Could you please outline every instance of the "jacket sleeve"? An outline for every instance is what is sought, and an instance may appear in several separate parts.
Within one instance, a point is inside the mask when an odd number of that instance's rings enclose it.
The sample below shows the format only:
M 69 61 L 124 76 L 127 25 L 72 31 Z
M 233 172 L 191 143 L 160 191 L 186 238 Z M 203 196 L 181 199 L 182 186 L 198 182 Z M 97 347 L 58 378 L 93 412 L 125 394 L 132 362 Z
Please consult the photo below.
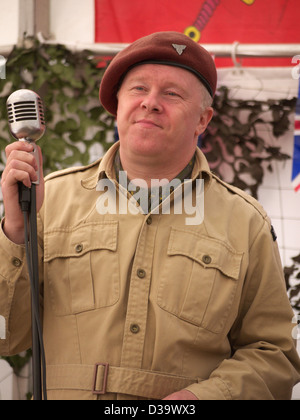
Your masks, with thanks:
M 288 299 L 277 244 L 272 239 L 269 222 L 266 220 L 263 228 L 256 238 L 249 252 L 249 262 L 248 271 L 244 283 L 244 288 L 237 319 L 231 330 L 229 335 L 232 351 L 232 358 L 223 361 L 207 380 L 200 383 L 191 385 L 188 389 L 192 392 L 201 400 L 222 400 L 226 399 L 241 400 L 290 400 L 293 388 L 300 379 L 300 361 L 292 335 L 294 327 L 293 321 L 294 315 Z
M 25 247 L 14 244 L 6 237 L 3 231 L 3 220 L 0 227 L 0 308 L 1 326 L 2 324 L 0 339 L 0 356 L 6 356 L 13 355 L 21 352 L 31 347 L 31 312 L 30 283 L 27 269 Z M 39 255 L 42 250 L 39 246 Z

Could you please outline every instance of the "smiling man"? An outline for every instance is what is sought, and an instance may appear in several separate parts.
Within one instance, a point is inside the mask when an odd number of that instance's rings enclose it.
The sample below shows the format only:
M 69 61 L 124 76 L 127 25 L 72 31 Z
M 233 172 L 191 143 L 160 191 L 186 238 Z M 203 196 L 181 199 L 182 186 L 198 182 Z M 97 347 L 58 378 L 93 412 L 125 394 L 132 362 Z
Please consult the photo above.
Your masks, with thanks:
M 43 326 L 47 365 L 48 399 L 132 399 L 203 400 L 290 399 L 293 387 L 299 381 L 300 363 L 293 339 L 293 312 L 287 297 L 278 248 L 270 221 L 262 207 L 250 196 L 218 179 L 209 169 L 206 159 L 197 146 L 198 136 L 204 132 L 212 117 L 212 100 L 216 90 L 217 76 L 214 61 L 206 50 L 184 35 L 174 32 L 162 32 L 137 40 L 114 58 L 105 73 L 100 88 L 100 102 L 117 120 L 120 139 L 103 158 L 87 167 L 74 168 L 49 175 L 38 190 L 39 257 L 42 288 Z M 1 181 L 5 210 L 0 232 L 0 311 L 6 331 L 0 336 L 0 355 L 14 354 L 30 347 L 30 310 L 28 273 L 24 253 L 24 227 L 18 201 L 18 181 L 28 186 L 36 179 L 36 164 L 26 143 L 16 142 L 6 148 L 7 164 Z M 178 205 L 179 198 L 189 196 L 196 205 L 199 181 L 203 182 L 204 216 L 199 223 L 188 225 L 186 206 Z M 116 203 L 114 210 L 102 212 L 100 202 L 110 198 Z M 138 191 L 150 204 L 145 210 L 134 194 Z M 127 204 L 133 206 L 136 211 L 126 212 Z M 162 210 L 167 202 L 171 209 L 166 213 Z M 120 182 L 125 172 L 126 182 Z M 158 192 L 158 201 L 152 200 Z
M 204 132 L 212 116 L 212 108 L 203 106 L 205 99 L 209 94 L 193 73 L 183 69 L 165 65 L 153 64 L 144 64 L 132 69 L 125 78 L 118 93 L 118 106 L 117 119 L 120 137 L 122 141 L 120 145 L 120 154 L 123 167 L 127 172 L 130 179 L 142 178 L 149 181 L 155 177 L 159 179 L 165 178 L 171 180 L 190 162 L 195 153 L 199 135 Z

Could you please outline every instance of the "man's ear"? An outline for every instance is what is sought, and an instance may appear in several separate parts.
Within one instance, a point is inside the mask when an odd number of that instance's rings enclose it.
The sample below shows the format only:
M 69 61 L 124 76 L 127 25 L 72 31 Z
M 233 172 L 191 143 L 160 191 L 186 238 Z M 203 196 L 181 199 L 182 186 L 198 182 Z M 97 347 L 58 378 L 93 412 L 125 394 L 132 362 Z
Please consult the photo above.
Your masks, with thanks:
M 203 133 L 204 133 L 211 120 L 213 116 L 214 111 L 212 107 L 207 107 L 203 113 L 201 113 L 197 127 L 196 132 L 197 133 L 195 133 L 197 137 Z

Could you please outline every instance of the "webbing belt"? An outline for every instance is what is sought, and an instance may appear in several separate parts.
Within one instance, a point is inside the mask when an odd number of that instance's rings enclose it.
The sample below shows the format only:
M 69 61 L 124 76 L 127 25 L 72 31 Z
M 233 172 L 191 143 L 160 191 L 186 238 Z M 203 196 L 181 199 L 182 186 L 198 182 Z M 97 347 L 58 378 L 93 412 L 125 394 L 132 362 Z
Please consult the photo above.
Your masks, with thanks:
M 94 394 L 117 393 L 153 399 L 161 399 L 170 394 L 185 388 L 191 384 L 199 382 L 199 379 L 161 373 L 136 369 L 111 366 L 105 363 L 101 363 L 94 365 L 47 365 L 47 390 L 79 390 L 90 391 Z

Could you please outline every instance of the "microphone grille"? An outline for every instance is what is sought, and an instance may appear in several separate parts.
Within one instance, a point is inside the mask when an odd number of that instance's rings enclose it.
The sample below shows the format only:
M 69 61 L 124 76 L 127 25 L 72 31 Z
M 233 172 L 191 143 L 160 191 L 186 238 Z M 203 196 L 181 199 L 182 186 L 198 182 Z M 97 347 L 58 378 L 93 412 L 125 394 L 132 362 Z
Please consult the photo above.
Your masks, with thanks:
M 32 100 L 20 101 L 9 103 L 7 104 L 8 118 L 8 122 L 11 124 L 18 122 L 27 121 L 40 121 L 41 125 L 45 126 L 45 120 L 44 116 L 43 105 L 41 100 L 37 95 L 36 101 Z

